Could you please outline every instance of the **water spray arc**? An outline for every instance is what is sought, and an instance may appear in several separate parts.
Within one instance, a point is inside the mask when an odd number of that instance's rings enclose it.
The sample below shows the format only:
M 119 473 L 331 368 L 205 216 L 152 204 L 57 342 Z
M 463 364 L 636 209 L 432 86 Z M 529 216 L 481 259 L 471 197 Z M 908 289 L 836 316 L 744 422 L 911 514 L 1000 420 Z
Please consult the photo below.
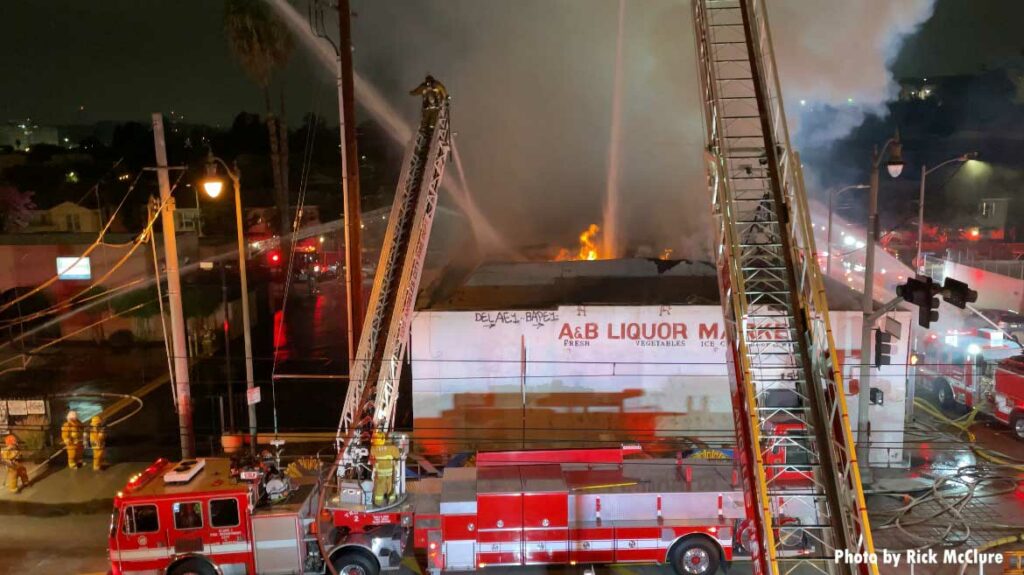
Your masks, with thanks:
M 324 18 L 320 10 L 311 8 L 310 18 L 313 22 L 308 21 L 286 0 L 266 0 L 301 43 L 315 58 L 322 70 L 334 77 L 337 70 L 337 60 L 335 44 L 323 30 L 322 22 Z M 384 129 L 393 142 L 403 148 L 413 137 L 413 128 L 384 97 L 377 88 L 355 70 L 352 77 L 356 100 Z M 520 259 L 516 253 L 501 236 L 472 200 L 464 180 L 460 182 L 449 180 L 442 185 L 450 194 L 457 205 L 466 215 L 474 234 L 484 249 Z M 462 165 L 456 150 L 454 156 L 458 167 Z

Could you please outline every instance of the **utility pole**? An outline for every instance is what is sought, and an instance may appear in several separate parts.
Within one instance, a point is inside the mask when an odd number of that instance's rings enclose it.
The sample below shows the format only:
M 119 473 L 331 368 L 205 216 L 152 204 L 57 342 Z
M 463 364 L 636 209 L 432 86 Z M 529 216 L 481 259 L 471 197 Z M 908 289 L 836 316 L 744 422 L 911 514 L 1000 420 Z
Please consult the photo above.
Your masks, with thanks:
M 363 318 L 362 301 L 361 228 L 360 190 L 359 183 L 359 167 L 355 129 L 351 26 L 351 12 L 349 0 L 338 0 L 339 22 L 338 67 L 338 91 L 342 173 L 343 211 L 345 250 L 345 277 L 348 342 L 348 357 L 350 369 L 355 358 L 360 337 Z
M 194 458 L 194 442 L 192 405 L 190 391 L 188 356 L 182 301 L 174 218 L 174 201 L 171 195 L 162 113 L 152 113 L 152 123 L 160 193 L 167 288 L 172 336 L 171 348 L 173 355 L 173 378 L 176 391 L 182 459 Z
M 880 166 L 887 150 L 892 146 L 892 155 L 886 167 L 891 177 L 898 177 L 903 170 L 902 151 L 897 132 L 896 137 L 887 141 L 880 152 L 876 148 L 873 154 L 869 184 L 868 217 L 863 287 L 860 371 L 858 401 L 857 456 L 859 461 L 862 481 L 871 481 L 869 438 L 869 428 L 871 349 L 873 326 L 877 319 L 874 308 L 874 271 L 875 249 L 879 236 L 878 203 L 880 180 Z

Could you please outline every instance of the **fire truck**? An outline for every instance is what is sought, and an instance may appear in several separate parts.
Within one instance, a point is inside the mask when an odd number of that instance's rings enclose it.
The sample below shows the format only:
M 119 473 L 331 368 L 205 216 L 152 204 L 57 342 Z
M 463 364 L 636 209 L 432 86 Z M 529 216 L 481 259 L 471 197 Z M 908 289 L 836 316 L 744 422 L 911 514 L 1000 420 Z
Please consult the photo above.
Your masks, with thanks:
M 423 97 L 423 115 L 399 181 L 336 436 L 336 457 L 326 473 L 290 484 L 273 473 L 273 466 L 235 473 L 226 461 L 213 459 L 154 464 L 116 498 L 110 554 L 115 573 L 322 573 L 368 575 L 399 568 L 409 536 L 432 573 L 510 566 L 615 563 L 670 563 L 679 574 L 707 575 L 747 550 L 755 575 L 803 572 L 878 574 L 876 565 L 842 565 L 834 560 L 837 550 L 870 555 L 874 550 L 821 278 L 799 162 L 788 140 L 763 0 L 695 0 L 693 4 L 706 135 L 708 184 L 712 205 L 736 433 L 736 472 L 730 464 L 640 457 L 635 448 L 479 453 L 474 468 L 445 467 L 441 477 L 406 482 L 407 439 L 392 429 L 413 311 L 445 163 L 450 151 L 449 100 L 445 87 L 430 76 L 412 92 Z M 766 329 L 779 336 L 766 339 L 755 336 Z
M 288 477 L 270 470 L 276 467 L 236 468 L 224 457 L 172 462 L 161 459 L 130 480 L 115 499 L 109 538 L 109 553 L 113 574 L 154 573 L 173 575 L 322 573 L 335 572 L 346 575 L 371 575 L 398 568 L 410 542 L 431 573 L 520 565 L 580 565 L 610 563 L 666 563 L 681 575 L 711 574 L 735 559 L 748 556 L 754 534 L 746 516 L 736 468 L 728 461 L 639 458 L 626 457 L 642 454 L 638 446 L 593 449 L 489 452 L 477 453 L 476 467 L 447 467 L 441 476 L 405 483 L 404 473 L 397 488 L 407 496 L 401 505 L 381 510 L 334 510 L 318 513 L 318 501 L 328 486 L 316 475 Z M 814 517 L 785 516 L 779 532 L 790 555 L 808 554 L 812 547 L 799 527 Z M 806 486 L 806 471 L 785 462 L 787 447 L 776 448 L 774 461 L 796 491 L 788 504 L 799 511 L 800 490 Z
M 974 329 L 949 329 L 942 336 L 931 332 L 924 337 L 918 350 L 911 357 L 918 383 L 933 394 L 941 407 L 948 410 L 967 410 L 973 408 L 1011 427 L 1018 438 L 1024 440 L 1024 374 L 1021 361 L 1022 345 L 1007 337 L 998 329 L 978 328 Z

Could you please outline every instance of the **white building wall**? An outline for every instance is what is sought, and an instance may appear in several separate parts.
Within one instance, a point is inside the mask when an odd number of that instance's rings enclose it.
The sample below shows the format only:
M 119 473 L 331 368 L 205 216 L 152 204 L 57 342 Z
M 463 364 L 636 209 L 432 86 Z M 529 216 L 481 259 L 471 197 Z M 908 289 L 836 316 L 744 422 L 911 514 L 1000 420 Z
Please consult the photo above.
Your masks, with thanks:
M 431 451 L 551 445 L 577 446 L 587 442 L 696 436 L 719 442 L 732 442 L 732 409 L 725 359 L 726 348 L 720 306 L 564 306 L 555 310 L 521 311 L 419 311 L 413 319 L 411 352 L 414 417 L 418 443 Z M 906 362 L 911 318 L 908 312 L 896 312 L 904 331 L 894 348 L 894 364 L 875 371 L 871 386 L 883 389 L 885 404 L 872 408 L 873 463 L 900 464 L 903 458 L 902 443 L 906 404 Z M 859 356 L 860 312 L 832 312 L 832 322 L 841 359 Z M 856 421 L 856 396 L 848 399 L 851 421 Z M 843 373 L 856 379 L 859 371 L 848 361 Z

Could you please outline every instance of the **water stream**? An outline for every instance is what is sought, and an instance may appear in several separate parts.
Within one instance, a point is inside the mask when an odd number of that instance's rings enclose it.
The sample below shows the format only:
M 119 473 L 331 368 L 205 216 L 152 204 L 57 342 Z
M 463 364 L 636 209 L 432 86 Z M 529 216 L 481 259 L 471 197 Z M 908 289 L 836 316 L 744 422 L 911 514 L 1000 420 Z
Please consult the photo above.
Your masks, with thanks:
M 484 252 L 516 257 L 515 252 L 501 236 L 483 213 L 479 210 L 469 194 L 461 161 L 457 148 L 453 145 L 454 160 L 460 180 L 459 184 L 448 178 L 441 184 L 466 216 L 473 232 Z M 353 80 L 355 97 L 372 118 L 382 126 L 393 141 L 404 149 L 413 137 L 413 128 L 384 97 L 378 89 L 356 71 Z M 328 42 L 314 34 L 307 20 L 286 0 L 267 0 L 268 4 L 272 7 L 302 44 L 314 57 L 329 77 L 336 77 L 338 66 L 337 57 L 333 48 Z

